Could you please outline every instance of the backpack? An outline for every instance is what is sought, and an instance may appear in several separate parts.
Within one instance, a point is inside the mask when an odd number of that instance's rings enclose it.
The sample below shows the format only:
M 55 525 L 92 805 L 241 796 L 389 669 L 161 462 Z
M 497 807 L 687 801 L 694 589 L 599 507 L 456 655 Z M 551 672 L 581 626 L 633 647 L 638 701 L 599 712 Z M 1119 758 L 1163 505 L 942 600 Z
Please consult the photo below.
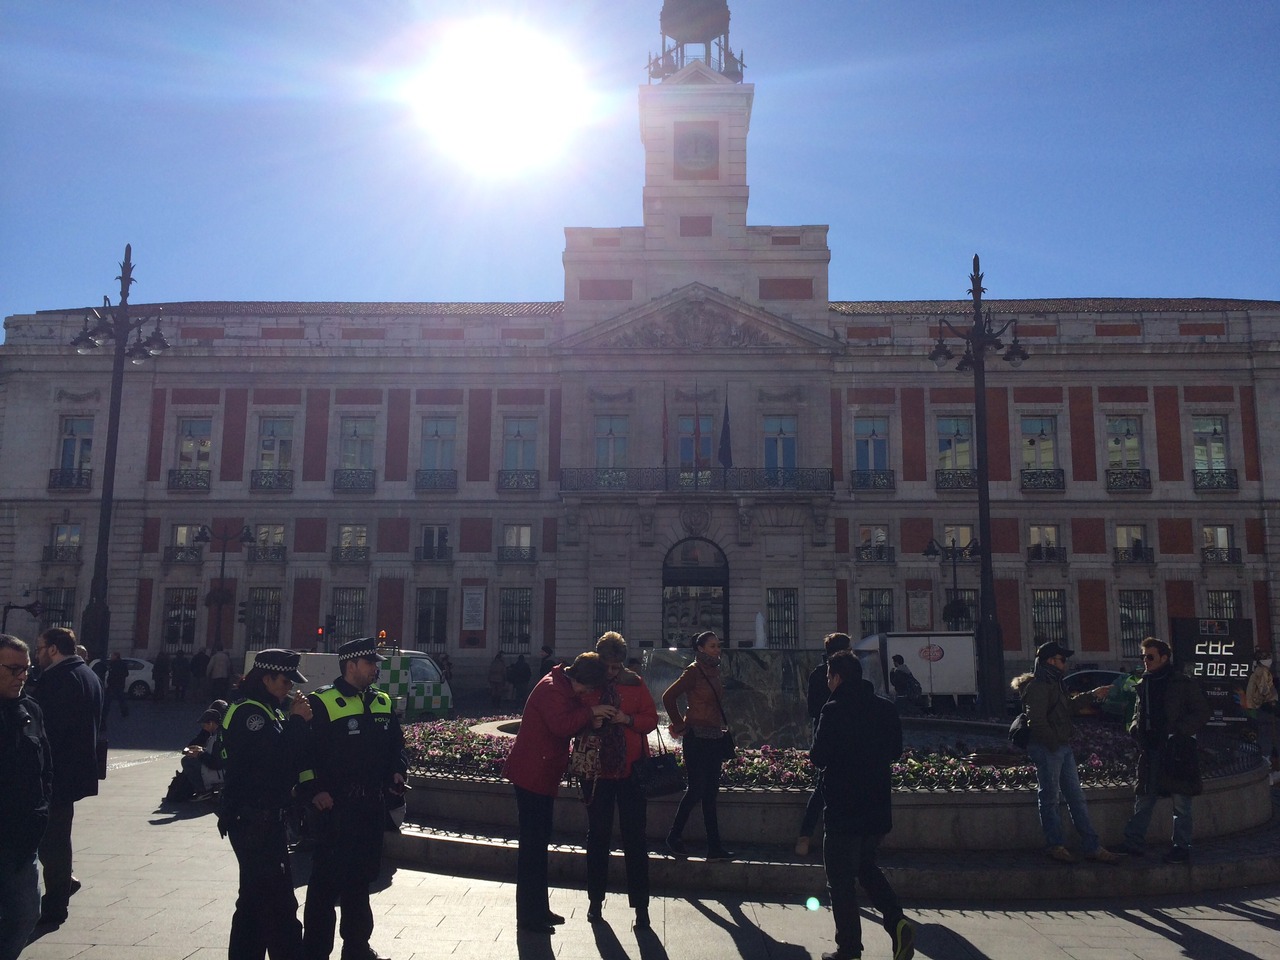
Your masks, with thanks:
M 1018 748 L 1024 750 L 1028 747 L 1030 738 L 1029 719 L 1024 709 L 1011 723 L 1008 730 L 1008 738 L 1011 743 Z

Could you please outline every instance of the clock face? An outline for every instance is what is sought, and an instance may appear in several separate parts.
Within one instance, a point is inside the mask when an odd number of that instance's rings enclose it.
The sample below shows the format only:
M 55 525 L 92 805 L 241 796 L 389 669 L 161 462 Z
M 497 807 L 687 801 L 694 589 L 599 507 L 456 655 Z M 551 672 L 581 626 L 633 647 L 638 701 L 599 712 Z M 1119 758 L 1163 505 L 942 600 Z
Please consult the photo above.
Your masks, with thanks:
M 718 124 L 714 121 L 676 122 L 674 126 L 674 155 L 676 179 L 718 179 L 719 145 L 719 135 Z

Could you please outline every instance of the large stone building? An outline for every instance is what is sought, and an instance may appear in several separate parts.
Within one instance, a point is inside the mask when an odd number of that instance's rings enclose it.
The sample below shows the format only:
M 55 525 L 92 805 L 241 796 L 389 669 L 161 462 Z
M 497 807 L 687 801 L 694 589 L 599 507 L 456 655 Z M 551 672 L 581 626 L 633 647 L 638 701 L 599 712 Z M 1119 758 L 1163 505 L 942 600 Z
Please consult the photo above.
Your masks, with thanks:
M 754 90 L 728 46 L 728 11 L 716 2 L 665 6 L 666 45 L 639 97 L 645 169 L 641 226 L 566 230 L 564 301 L 547 303 L 332 303 L 188 302 L 163 304 L 168 354 L 126 374 L 110 560 L 111 647 L 144 653 L 224 639 L 236 650 L 275 644 L 311 647 L 328 622 L 327 643 L 381 630 L 408 646 L 450 653 L 461 672 L 479 672 L 496 650 L 574 652 L 608 627 L 659 646 L 713 627 L 735 646 L 815 646 L 825 632 L 970 627 L 976 606 L 978 549 L 990 549 L 1007 658 L 1024 661 L 1040 638 L 1065 638 L 1097 662 L 1117 664 L 1177 615 L 1252 618 L 1259 645 L 1271 647 L 1278 609 L 1270 584 L 1280 561 L 1277 508 L 1280 303 L 1197 299 L 991 301 L 994 325 L 1013 320 L 1031 359 L 1020 369 L 988 359 L 992 539 L 976 547 L 974 379 L 928 362 L 945 321 L 970 324 L 971 303 L 831 301 L 825 225 L 749 226 L 747 143 Z M 107 421 L 110 357 L 79 357 L 70 346 L 86 315 L 82 308 L 8 317 L 0 361 L 0 593 L 41 599 L 45 621 L 77 624 L 89 592 Z M 681 19 L 690 8 L 713 15 L 695 26 Z

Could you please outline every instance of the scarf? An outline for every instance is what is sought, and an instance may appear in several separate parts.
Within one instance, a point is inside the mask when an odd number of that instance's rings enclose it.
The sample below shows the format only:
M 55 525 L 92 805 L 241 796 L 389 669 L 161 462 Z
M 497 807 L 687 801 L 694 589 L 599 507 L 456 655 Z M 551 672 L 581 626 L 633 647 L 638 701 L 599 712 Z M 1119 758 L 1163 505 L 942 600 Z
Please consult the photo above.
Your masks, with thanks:
M 623 725 L 616 723 L 606 723 L 601 730 L 600 776 L 607 779 L 621 779 L 626 772 L 626 733 Z M 608 682 L 603 688 L 600 702 L 621 709 L 621 699 L 616 682 Z

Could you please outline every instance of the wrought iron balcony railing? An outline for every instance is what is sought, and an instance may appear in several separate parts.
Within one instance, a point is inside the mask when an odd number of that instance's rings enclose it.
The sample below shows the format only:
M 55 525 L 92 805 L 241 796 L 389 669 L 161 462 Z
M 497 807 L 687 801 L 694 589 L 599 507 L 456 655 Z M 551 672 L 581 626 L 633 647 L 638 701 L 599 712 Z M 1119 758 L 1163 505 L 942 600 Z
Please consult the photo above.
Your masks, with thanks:
M 420 546 L 415 548 L 414 560 L 420 562 L 451 562 L 453 559 L 452 546 L 445 545 L 443 546 L 426 547 Z
M 48 563 L 77 564 L 81 562 L 81 546 L 77 544 L 55 544 L 43 546 L 42 561 Z
M 454 491 L 458 490 L 457 473 L 456 469 L 418 469 L 415 474 L 415 491 Z
M 1029 563 L 1062 564 L 1067 562 L 1068 556 L 1066 548 L 1054 545 L 1036 544 L 1028 547 L 1027 559 Z
M 294 471 L 290 469 L 262 469 L 251 471 L 251 482 L 250 487 L 252 492 L 292 492 L 294 485 Z
M 895 547 L 885 544 L 860 544 L 855 550 L 854 557 L 856 563 L 886 563 L 891 564 L 896 562 Z
M 338 468 L 333 471 L 333 488 L 334 492 L 355 493 L 370 493 L 375 491 L 376 473 L 373 468 Z
M 336 546 L 332 548 L 332 562 L 337 563 L 368 563 L 370 559 L 370 547 L 366 546 Z
M 643 467 L 639 468 L 563 468 L 560 473 L 560 488 L 562 492 L 654 492 L 667 491 L 684 493 L 733 491 L 738 492 L 828 492 L 832 490 L 832 471 L 828 468 L 755 468 L 717 467 L 698 470 L 676 467 Z
M 536 548 L 529 546 L 500 546 L 497 552 L 497 558 L 499 562 L 510 563 L 536 563 Z
M 1065 490 L 1065 473 L 1063 469 L 1029 469 L 1025 468 L 1020 470 L 1020 486 L 1023 491 L 1061 491 Z
M 287 547 L 282 544 L 273 544 L 267 545 L 251 544 L 246 547 L 246 558 L 249 563 L 284 563 L 287 559 Z
M 90 490 L 92 485 L 92 469 L 70 469 L 54 468 L 49 471 L 48 484 L 47 490 Z
M 502 491 L 535 491 L 540 489 L 540 474 L 538 470 L 525 470 L 499 470 L 497 477 L 497 490 Z
M 1237 471 L 1232 467 L 1231 469 L 1196 469 L 1193 473 L 1193 488 L 1198 491 L 1238 491 L 1238 484 Z
M 1242 564 L 1242 552 L 1240 548 L 1230 547 L 1202 547 L 1201 552 L 1202 563 L 1208 565 L 1231 564 Z
M 959 563 L 973 563 L 978 562 L 981 556 L 981 547 L 975 542 L 964 546 L 945 547 L 941 550 L 940 555 L 942 561 L 948 563 L 954 558 Z
M 172 491 L 207 492 L 211 489 L 211 470 L 205 469 L 176 468 L 168 470 L 168 489 Z
M 851 475 L 850 489 L 854 491 L 894 491 L 896 486 L 895 470 L 854 470 Z
M 1111 492 L 1136 491 L 1151 491 L 1151 470 L 1146 468 L 1125 468 L 1123 469 L 1107 469 L 1105 473 L 1106 489 Z
M 174 564 L 203 564 L 203 546 L 193 544 L 192 545 L 166 546 L 163 553 L 163 559 L 165 563 Z
M 977 489 L 977 472 L 973 469 L 937 469 L 935 473 L 935 489 L 939 491 L 969 491 Z
M 1154 549 L 1149 547 L 1135 546 L 1117 547 L 1113 549 L 1114 562 L 1118 564 L 1126 564 L 1130 563 L 1149 564 L 1154 563 Z

